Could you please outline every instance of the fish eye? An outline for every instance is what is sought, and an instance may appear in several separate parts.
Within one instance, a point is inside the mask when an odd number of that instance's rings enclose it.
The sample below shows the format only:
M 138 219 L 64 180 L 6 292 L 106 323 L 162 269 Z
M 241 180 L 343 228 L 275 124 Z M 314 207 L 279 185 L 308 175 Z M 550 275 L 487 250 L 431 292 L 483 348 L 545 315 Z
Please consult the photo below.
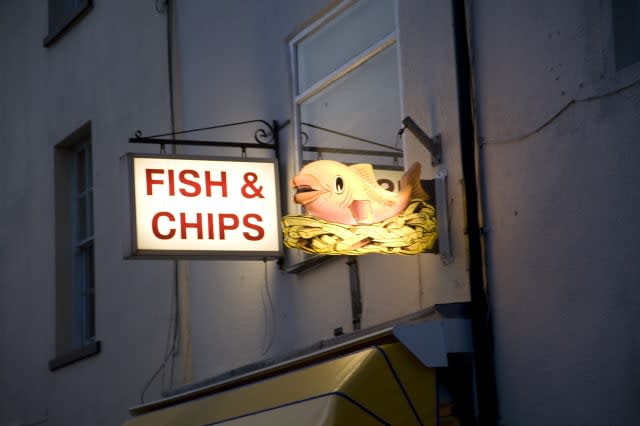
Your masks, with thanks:
M 342 177 L 340 176 L 336 176 L 334 183 L 334 187 L 335 191 L 337 194 L 342 194 L 340 193 L 344 192 L 344 182 Z

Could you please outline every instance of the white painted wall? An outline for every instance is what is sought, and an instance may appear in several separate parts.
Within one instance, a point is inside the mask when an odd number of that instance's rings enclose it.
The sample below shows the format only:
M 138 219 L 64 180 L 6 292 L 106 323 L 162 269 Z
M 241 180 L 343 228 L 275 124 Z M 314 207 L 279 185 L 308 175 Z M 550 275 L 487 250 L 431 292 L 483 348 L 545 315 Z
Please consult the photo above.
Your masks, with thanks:
M 174 286 L 174 264 L 169 261 L 123 260 L 121 246 L 125 231 L 117 218 L 122 205 L 119 160 L 125 152 L 159 152 L 157 147 L 130 146 L 127 141 L 139 128 L 147 135 L 170 130 L 165 14 L 157 14 L 154 2 L 96 2 L 91 12 L 50 48 L 41 47 L 47 31 L 47 8 L 36 2 L 5 1 L 0 4 L 0 58 L 0 145 L 3 153 L 0 171 L 3 199 L 0 212 L 0 342 L 0 424 L 116 425 L 128 416 L 127 408 L 138 403 L 143 390 L 165 357 Z M 191 261 L 179 266 L 182 319 L 180 354 L 149 386 L 144 400 L 152 400 L 190 380 L 202 380 L 245 364 L 285 353 L 333 336 L 334 328 L 352 331 L 348 268 L 344 258 L 338 258 L 296 277 L 280 270 L 274 262 Z M 191 1 L 176 4 L 174 52 L 177 120 L 179 129 L 258 118 L 283 122 L 291 118 L 287 39 L 331 2 L 301 1 Z M 54 146 L 88 120 L 92 122 L 96 259 L 96 336 L 102 343 L 102 353 L 51 373 L 47 362 L 55 357 Z M 391 258 L 371 255 L 360 259 L 364 327 L 402 316 L 438 302 L 467 300 L 460 190 L 453 184 L 451 215 L 456 262 L 444 268 L 436 255 Z M 402 51 L 404 109 L 429 131 L 431 125 L 423 113 L 428 83 L 423 74 L 428 57 Z M 423 23 L 418 16 L 446 22 L 450 15 L 447 7 L 428 12 L 420 2 L 404 2 L 400 10 L 400 36 L 409 45 Z M 449 102 L 438 122 L 446 146 L 446 169 L 458 177 L 455 102 Z M 282 132 L 282 168 L 286 175 L 294 174 L 290 126 Z M 452 74 L 437 75 L 439 97 L 454 99 Z M 428 163 L 428 155 L 409 136 L 406 141 L 410 159 Z M 230 150 L 185 149 L 181 151 L 217 155 L 238 155 Z M 441 59 L 452 65 L 451 41 L 439 51 Z M 248 137 L 240 130 L 218 134 L 221 139 Z M 423 178 L 432 178 L 437 170 L 425 169 Z M 250 150 L 249 156 L 268 155 Z
M 92 11 L 70 32 L 48 49 L 41 45 L 47 31 L 47 2 L 2 1 L 0 5 L 0 58 L 0 146 L 1 150 L 0 185 L 2 196 L 0 207 L 0 407 L 0 424 L 116 425 L 128 416 L 126 407 L 138 402 L 143 386 L 162 361 L 169 316 L 172 268 L 169 262 L 135 262 L 122 260 L 120 247 L 123 232 L 115 218 L 121 203 L 119 183 L 119 156 L 134 148 L 126 142 L 136 129 L 166 130 L 168 123 L 168 96 L 166 71 L 165 16 L 156 13 L 153 2 L 96 2 Z M 54 170 L 54 146 L 87 120 L 92 120 L 94 176 L 97 338 L 102 341 L 102 353 L 54 372 L 48 371 L 48 361 L 55 357 Z M 159 386 L 157 381 L 148 392 L 147 399 L 159 397 Z
M 157 152 L 157 148 L 131 147 L 126 140 L 139 128 L 147 134 L 169 130 L 165 17 L 156 13 L 153 2 L 98 2 L 81 23 L 49 50 L 41 47 L 47 24 L 46 7 L 13 0 L 0 3 L 0 58 L 0 145 L 2 149 L 0 255 L 0 424 L 119 424 L 163 359 L 169 323 L 174 271 L 171 261 L 123 261 L 120 246 L 124 231 L 115 218 L 120 201 L 119 157 L 129 150 Z M 638 268 L 634 237 L 639 234 L 634 214 L 639 202 L 636 185 L 639 86 L 605 99 L 575 104 L 543 131 L 521 142 L 484 146 L 480 163 L 488 236 L 489 281 L 496 338 L 499 395 L 503 424 L 630 424 L 637 416 L 639 340 L 632 326 L 639 318 Z M 634 81 L 640 74 L 639 65 L 616 71 L 613 63 L 608 2 L 474 2 L 472 21 L 480 132 L 488 140 L 507 140 L 535 128 L 571 100 L 606 92 Z M 184 352 L 176 362 L 174 387 L 182 384 L 182 373 L 191 367 L 194 382 L 270 356 L 280 355 L 332 336 L 335 327 L 351 331 L 348 271 L 343 259 L 339 258 L 297 277 L 279 270 L 273 262 L 192 261 L 185 264 L 182 276 L 189 302 L 191 356 Z M 405 136 L 407 159 L 423 161 L 425 179 L 446 168 L 449 173 L 449 196 L 454 264 L 444 267 L 437 256 L 397 257 L 368 256 L 360 259 L 365 327 L 441 302 L 468 300 L 451 17 L 449 2 L 401 0 L 399 7 L 402 109 L 428 132 L 442 134 L 445 164 L 431 169 L 427 153 L 411 136 Z M 256 118 L 284 120 L 291 118 L 287 37 L 329 3 L 312 1 L 191 1 L 177 4 L 175 40 L 178 125 L 183 129 Z M 46 364 L 54 355 L 54 284 L 53 146 L 87 120 L 92 120 L 95 174 L 97 333 L 104 350 L 97 356 L 51 373 Z M 290 127 L 283 132 L 283 170 L 293 174 Z M 145 399 L 159 398 L 161 384 L 155 380 Z M 228 155 L 233 151 L 194 149 L 184 151 Z M 235 130 L 221 136 L 245 138 L 245 133 Z
M 346 333 L 352 331 L 352 323 L 348 267 L 344 258 L 336 258 L 329 263 L 297 276 L 282 271 L 271 261 L 266 266 L 261 262 L 232 262 L 210 261 L 189 263 L 191 294 L 191 333 L 193 380 L 198 381 L 260 359 L 285 353 L 333 336 L 333 329 L 342 327 Z M 290 77 L 287 41 L 306 22 L 331 3 L 311 1 L 192 1 L 176 4 L 176 48 L 180 79 L 177 83 L 183 129 L 259 118 L 283 122 L 291 118 Z M 463 222 L 457 130 L 457 112 L 455 100 L 455 76 L 450 72 L 454 58 L 449 6 L 443 4 L 435 9 L 419 1 L 402 1 L 399 12 L 401 60 L 403 70 L 401 86 L 405 96 L 403 110 L 430 132 L 433 126 L 442 134 L 445 145 L 445 164 L 436 170 L 431 168 L 428 152 L 411 137 L 407 137 L 407 161 L 420 161 L 426 165 L 423 178 L 433 178 L 438 170 L 446 168 L 450 173 L 452 229 L 455 261 L 445 268 L 437 255 L 426 255 L 405 257 L 363 256 L 358 259 L 363 299 L 363 328 L 400 317 L 437 303 L 469 300 L 462 228 Z M 293 176 L 290 125 L 283 133 L 283 171 Z M 191 148 L 184 152 L 239 155 L 239 151 Z M 238 130 L 221 133 L 231 140 L 251 139 L 251 133 Z M 444 101 L 431 116 L 430 102 Z M 434 37 L 439 41 L 425 49 L 423 41 Z M 388 129 L 392 135 L 400 128 L 403 116 L 399 116 L 395 128 Z M 428 64 L 435 60 L 443 64 L 436 71 Z M 271 305 L 265 296 L 267 284 L 271 295 Z M 438 25 L 424 25 L 425 19 Z M 265 155 L 249 151 L 249 155 Z
M 503 425 L 577 424 L 585 425 L 636 424 L 639 417 L 640 339 L 636 326 L 640 318 L 640 270 L 636 238 L 640 233 L 636 212 L 640 204 L 639 180 L 640 86 L 603 99 L 574 104 L 546 128 L 523 141 L 484 146 L 481 151 L 487 221 L 492 313 L 495 323 L 497 379 Z M 473 2 L 473 30 L 480 132 L 484 140 L 511 140 L 540 126 L 573 99 L 586 98 L 613 90 L 640 78 L 640 63 L 616 72 L 614 64 L 609 1 L 526 2 Z
M 350 328 L 351 318 L 347 269 L 343 262 L 337 262 L 307 274 L 304 284 L 297 285 L 294 277 L 279 269 L 273 260 L 265 264 L 261 261 L 203 261 L 189 262 L 191 295 L 191 334 L 193 379 L 197 381 L 270 356 L 287 352 L 333 335 L 333 329 L 339 327 Z M 176 10 L 176 49 L 180 79 L 177 84 L 181 104 L 182 128 L 190 128 L 255 119 L 277 120 L 283 123 L 290 118 L 287 36 L 301 23 L 321 7 L 313 2 L 222 2 L 191 1 L 178 4 Z M 203 138 L 229 140 L 252 140 L 253 130 L 249 128 L 206 134 Z M 183 152 L 240 156 L 238 150 L 185 148 Z M 282 131 L 282 140 L 287 143 L 291 126 Z M 249 150 L 248 156 L 271 155 L 257 150 Z M 283 167 L 289 162 L 285 156 Z

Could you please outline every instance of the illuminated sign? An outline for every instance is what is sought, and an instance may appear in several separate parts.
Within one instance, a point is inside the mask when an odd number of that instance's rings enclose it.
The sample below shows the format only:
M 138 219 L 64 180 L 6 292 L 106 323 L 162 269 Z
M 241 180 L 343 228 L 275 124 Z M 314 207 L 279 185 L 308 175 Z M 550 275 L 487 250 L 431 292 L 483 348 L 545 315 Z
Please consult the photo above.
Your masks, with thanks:
M 127 169 L 130 205 L 131 238 L 126 249 L 131 256 L 155 257 L 225 257 L 230 258 L 271 257 L 280 255 L 279 200 L 276 160 L 251 159 L 247 160 L 217 158 L 129 154 L 123 158 Z
M 371 253 L 394 254 L 416 254 L 432 250 L 437 242 L 437 229 L 435 208 L 429 201 L 431 197 L 425 192 L 420 179 L 420 164 L 416 163 L 397 180 L 394 176 L 376 178 L 371 164 L 357 164 L 349 166 L 332 160 L 318 160 L 305 165 L 293 179 L 294 201 L 302 205 L 308 214 L 286 216 L 282 219 L 285 246 L 310 253 L 339 255 L 344 254 L 355 255 Z

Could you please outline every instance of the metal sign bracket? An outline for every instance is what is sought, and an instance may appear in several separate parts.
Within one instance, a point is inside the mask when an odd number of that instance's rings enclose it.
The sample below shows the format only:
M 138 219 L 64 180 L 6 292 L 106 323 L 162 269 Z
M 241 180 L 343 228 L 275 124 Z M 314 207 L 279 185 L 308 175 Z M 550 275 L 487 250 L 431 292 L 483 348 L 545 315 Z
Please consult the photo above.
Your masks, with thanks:
M 233 147 L 241 149 L 241 157 L 246 157 L 246 149 L 270 149 L 274 150 L 276 159 L 279 159 L 279 132 L 289 124 L 289 120 L 281 124 L 275 120 L 270 123 L 265 120 L 260 119 L 229 123 L 187 130 L 146 136 L 138 129 L 135 133 L 135 137 L 129 139 L 129 143 L 154 144 L 160 144 L 163 151 L 165 145 L 181 145 L 211 147 Z M 259 127 L 254 132 L 253 141 L 217 141 L 186 139 L 176 139 L 174 136 L 192 133 L 232 127 L 248 126 L 250 125 Z

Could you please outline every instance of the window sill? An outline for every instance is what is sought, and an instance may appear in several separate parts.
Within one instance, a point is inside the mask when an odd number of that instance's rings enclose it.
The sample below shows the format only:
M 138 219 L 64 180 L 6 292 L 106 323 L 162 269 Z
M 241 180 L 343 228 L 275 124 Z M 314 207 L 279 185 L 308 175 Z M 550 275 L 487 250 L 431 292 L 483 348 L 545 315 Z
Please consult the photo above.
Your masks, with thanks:
M 98 354 L 101 350 L 101 341 L 95 341 L 78 349 L 73 350 L 59 356 L 49 361 L 49 370 L 54 371 L 84 359 Z
M 86 14 L 90 11 L 93 6 L 93 0 L 85 0 L 70 16 L 63 21 L 57 23 L 56 28 L 51 28 L 47 36 L 43 40 L 43 46 L 48 48 L 72 27 L 77 22 Z

